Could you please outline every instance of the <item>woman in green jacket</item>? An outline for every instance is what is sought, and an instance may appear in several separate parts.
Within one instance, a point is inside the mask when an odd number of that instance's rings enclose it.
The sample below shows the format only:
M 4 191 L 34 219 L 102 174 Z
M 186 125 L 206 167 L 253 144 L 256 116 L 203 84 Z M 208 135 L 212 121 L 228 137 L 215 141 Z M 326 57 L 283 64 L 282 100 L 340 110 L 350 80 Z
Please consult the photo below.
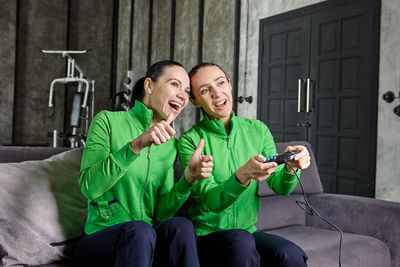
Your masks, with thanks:
M 96 115 L 91 124 L 83 154 L 79 181 L 82 193 L 88 198 L 88 215 L 85 226 L 85 235 L 81 238 L 75 251 L 75 263 L 84 266 L 151 266 L 154 258 L 154 265 L 175 266 L 199 266 L 193 225 L 189 220 L 182 218 L 171 218 L 186 200 L 195 181 L 208 177 L 207 171 L 211 162 L 205 157 L 199 157 L 204 141 L 200 142 L 199 146 L 189 164 L 195 166 L 185 171 L 185 177 L 174 185 L 174 164 L 177 154 L 177 142 L 174 129 L 169 125 L 188 103 L 189 85 L 188 75 L 181 64 L 171 61 L 160 61 L 151 66 L 144 77 L 136 83 L 133 94 L 136 100 L 133 108 L 128 111 L 118 112 L 102 111 Z M 153 228 L 157 221 L 161 223 Z
M 277 154 L 272 135 L 266 125 L 260 121 L 237 117 L 232 111 L 232 88 L 230 82 L 225 73 L 219 66 L 213 63 L 203 63 L 194 67 L 189 73 L 191 85 L 191 102 L 197 107 L 202 109 L 204 117 L 200 122 L 181 136 L 178 145 L 178 149 L 183 168 L 187 167 L 192 154 L 201 138 L 205 140 L 204 153 L 213 157 L 214 166 L 210 178 L 196 182 L 193 188 L 193 202 L 189 210 L 189 216 L 193 223 L 198 237 L 197 245 L 201 265 L 209 266 L 260 266 L 291 266 L 306 266 L 307 257 L 301 248 L 284 238 L 256 231 L 257 212 L 260 200 L 258 194 L 258 181 L 266 181 L 269 187 L 276 193 L 280 195 L 289 195 L 296 185 L 298 181 L 289 166 L 281 165 L 277 166 L 275 162 L 267 163 L 266 158 Z M 307 168 L 311 162 L 307 149 L 303 146 L 286 147 L 286 151 L 295 149 L 299 152 L 290 163 L 297 170 Z

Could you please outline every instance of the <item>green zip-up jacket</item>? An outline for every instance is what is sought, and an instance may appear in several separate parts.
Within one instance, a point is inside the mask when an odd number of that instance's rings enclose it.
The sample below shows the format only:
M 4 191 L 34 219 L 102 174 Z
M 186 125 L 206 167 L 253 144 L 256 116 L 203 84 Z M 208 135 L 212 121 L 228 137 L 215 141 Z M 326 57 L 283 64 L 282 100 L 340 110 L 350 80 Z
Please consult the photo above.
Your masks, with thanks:
M 162 221 L 172 217 L 189 196 L 192 185 L 182 179 L 174 185 L 174 164 L 177 154 L 177 140 L 174 138 L 158 146 L 153 145 L 149 148 L 143 149 L 138 155 L 130 149 L 130 142 L 140 135 L 146 130 L 149 129 L 153 114 L 152 110 L 148 109 L 141 101 L 136 101 L 134 107 L 127 112 L 118 112 L 102 111 L 96 115 L 91 124 L 82 158 L 79 180 L 81 191 L 88 199 L 88 215 L 85 226 L 85 233 L 89 234 L 119 223 L 135 220 L 140 220 L 153 224 L 155 220 Z
M 206 114 L 204 119 L 182 135 L 178 143 L 178 149 L 182 167 L 186 167 L 191 156 L 201 138 L 205 139 L 205 144 L 202 153 L 213 156 L 214 167 L 211 175 L 208 179 L 198 180 L 193 187 L 193 202 L 189 210 L 189 216 L 194 225 L 197 235 L 205 235 L 216 231 L 230 229 L 244 229 L 252 233 L 257 230 L 255 226 L 259 204 L 258 182 L 253 179 L 247 187 L 241 184 L 236 180 L 235 172 L 238 168 L 246 163 L 250 157 L 261 154 L 267 158 L 277 154 L 272 135 L 266 125 L 260 121 L 236 117 L 232 111 L 231 120 L 231 130 L 228 137 L 222 120 L 210 120 Z M 268 186 L 276 193 L 280 195 L 289 195 L 298 182 L 295 175 L 287 171 L 284 165 L 278 165 L 274 173 L 267 179 Z

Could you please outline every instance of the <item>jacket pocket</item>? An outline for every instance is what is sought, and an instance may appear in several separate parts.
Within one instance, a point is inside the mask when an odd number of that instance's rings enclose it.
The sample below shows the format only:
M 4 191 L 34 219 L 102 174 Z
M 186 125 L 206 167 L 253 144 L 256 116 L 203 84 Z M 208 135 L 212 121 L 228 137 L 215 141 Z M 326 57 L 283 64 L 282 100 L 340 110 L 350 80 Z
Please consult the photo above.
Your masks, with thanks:
M 88 218 L 88 223 L 90 223 L 102 227 L 106 227 L 131 220 L 129 214 L 122 208 L 121 204 L 117 201 L 105 201 L 103 202 L 98 202 L 96 206 L 90 203 L 89 208 L 89 212 L 90 216 Z

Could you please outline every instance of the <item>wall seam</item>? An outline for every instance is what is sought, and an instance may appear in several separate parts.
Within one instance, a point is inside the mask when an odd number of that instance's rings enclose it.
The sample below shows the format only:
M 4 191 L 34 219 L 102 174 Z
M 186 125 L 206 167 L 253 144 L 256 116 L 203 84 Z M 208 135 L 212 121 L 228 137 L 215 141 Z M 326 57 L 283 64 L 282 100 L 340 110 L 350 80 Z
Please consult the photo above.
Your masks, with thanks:
M 14 82 L 14 90 L 13 105 L 12 126 L 12 134 L 11 141 L 12 145 L 16 145 L 16 123 L 17 121 L 16 114 L 18 103 L 18 81 L 17 77 L 18 75 L 17 71 L 18 69 L 18 65 L 19 37 L 19 30 L 20 4 L 20 0 L 16 0 L 16 22 L 15 28 L 16 32 L 15 37 L 15 55 Z

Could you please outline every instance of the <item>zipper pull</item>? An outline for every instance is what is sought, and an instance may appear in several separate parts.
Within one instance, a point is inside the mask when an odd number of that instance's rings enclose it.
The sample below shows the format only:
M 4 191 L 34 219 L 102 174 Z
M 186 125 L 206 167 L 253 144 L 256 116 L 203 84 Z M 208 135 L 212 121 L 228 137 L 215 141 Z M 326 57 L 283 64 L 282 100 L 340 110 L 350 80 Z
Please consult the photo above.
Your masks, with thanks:
M 148 160 L 150 160 L 150 157 L 151 147 L 149 146 L 147 157 Z
M 227 136 L 227 148 L 230 148 L 230 138 L 231 137 Z

